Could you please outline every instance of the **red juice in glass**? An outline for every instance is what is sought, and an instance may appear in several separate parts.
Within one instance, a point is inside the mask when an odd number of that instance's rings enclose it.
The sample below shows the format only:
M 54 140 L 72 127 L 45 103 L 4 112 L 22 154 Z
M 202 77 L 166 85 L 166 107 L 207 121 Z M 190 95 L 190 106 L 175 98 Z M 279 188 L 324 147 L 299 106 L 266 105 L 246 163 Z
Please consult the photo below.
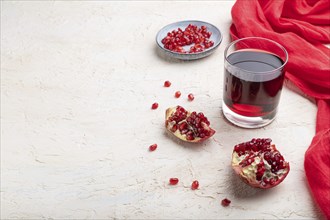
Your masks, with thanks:
M 224 87 L 223 85 L 223 111 L 226 118 L 233 123 L 242 127 L 253 128 L 265 126 L 273 121 L 276 115 L 284 79 L 284 66 L 287 61 L 287 55 L 285 49 L 277 45 L 277 43 L 263 38 L 246 38 L 250 42 L 244 42 L 244 45 L 236 45 L 236 49 L 231 51 L 228 55 L 228 50 L 230 46 L 226 49 L 225 54 Z M 283 49 L 282 54 L 277 54 Z M 267 48 L 273 48 L 271 51 Z M 242 43 L 243 39 L 238 42 Z M 270 46 L 273 42 L 275 45 Z M 230 45 L 235 45 L 235 42 Z M 260 48 L 256 46 L 261 45 Z

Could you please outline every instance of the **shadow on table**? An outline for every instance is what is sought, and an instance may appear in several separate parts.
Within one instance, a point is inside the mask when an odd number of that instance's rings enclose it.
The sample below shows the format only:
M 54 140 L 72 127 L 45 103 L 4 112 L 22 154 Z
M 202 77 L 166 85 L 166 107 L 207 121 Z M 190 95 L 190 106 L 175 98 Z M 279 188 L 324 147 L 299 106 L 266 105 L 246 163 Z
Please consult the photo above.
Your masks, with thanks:
M 236 197 L 240 198 L 251 197 L 259 194 L 266 193 L 267 193 L 267 190 L 256 188 L 250 186 L 243 182 L 237 174 L 232 170 L 231 171 L 229 175 L 229 180 L 228 189 L 230 193 Z
M 232 170 L 230 171 L 228 182 L 228 189 L 229 193 L 235 197 L 240 198 L 253 198 L 253 197 L 257 198 L 267 197 L 268 195 L 276 193 L 275 191 L 279 190 L 281 186 L 281 185 L 268 189 L 263 189 L 252 187 L 247 184 Z
M 201 151 L 203 148 L 204 147 L 208 145 L 207 143 L 211 140 L 206 140 L 200 143 L 191 143 L 183 141 L 176 137 L 171 133 L 169 131 L 165 130 L 163 133 L 163 134 L 166 138 L 170 140 L 177 145 L 179 145 L 187 149 L 189 149 L 195 151 Z
M 154 51 L 157 56 L 163 60 L 170 63 L 183 63 L 186 62 L 175 58 L 173 58 L 169 56 L 156 45 L 154 47 Z

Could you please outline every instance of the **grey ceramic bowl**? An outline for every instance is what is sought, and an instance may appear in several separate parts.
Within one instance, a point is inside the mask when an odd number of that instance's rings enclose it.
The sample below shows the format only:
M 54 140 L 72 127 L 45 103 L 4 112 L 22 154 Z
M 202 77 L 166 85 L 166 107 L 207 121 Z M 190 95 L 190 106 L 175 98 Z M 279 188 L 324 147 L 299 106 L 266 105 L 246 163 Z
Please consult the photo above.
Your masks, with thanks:
M 213 25 L 209 23 L 201 21 L 193 20 L 188 20 L 184 21 L 181 21 L 174 23 L 168 25 L 164 27 L 157 33 L 156 37 L 156 41 L 159 48 L 165 52 L 165 54 L 171 57 L 183 60 L 194 60 L 202 58 L 208 56 L 214 52 L 215 50 L 220 44 L 222 40 L 222 35 L 219 29 Z M 201 52 L 195 53 L 184 53 L 174 52 L 164 48 L 164 44 L 160 41 L 167 36 L 167 33 L 177 29 L 180 28 L 183 30 L 190 24 L 192 24 L 201 27 L 202 25 L 206 26 L 208 31 L 212 33 L 210 39 L 214 42 L 213 46 Z M 186 46 L 183 48 L 188 49 L 185 47 L 189 47 L 191 46 Z

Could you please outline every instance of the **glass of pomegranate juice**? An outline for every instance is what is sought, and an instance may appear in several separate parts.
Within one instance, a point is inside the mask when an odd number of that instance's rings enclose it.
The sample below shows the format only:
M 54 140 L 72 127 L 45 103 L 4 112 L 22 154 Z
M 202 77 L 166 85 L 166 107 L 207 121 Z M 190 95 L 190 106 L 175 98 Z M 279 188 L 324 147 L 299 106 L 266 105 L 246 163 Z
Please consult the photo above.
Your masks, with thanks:
M 223 114 L 229 121 L 238 126 L 248 128 L 256 128 L 264 126 L 272 122 L 275 118 L 277 111 L 284 79 L 285 67 L 288 60 L 288 54 L 284 47 L 274 41 L 265 38 L 257 37 L 250 37 L 237 40 L 228 45 L 224 53 L 225 60 L 224 67 L 223 103 L 222 104 Z

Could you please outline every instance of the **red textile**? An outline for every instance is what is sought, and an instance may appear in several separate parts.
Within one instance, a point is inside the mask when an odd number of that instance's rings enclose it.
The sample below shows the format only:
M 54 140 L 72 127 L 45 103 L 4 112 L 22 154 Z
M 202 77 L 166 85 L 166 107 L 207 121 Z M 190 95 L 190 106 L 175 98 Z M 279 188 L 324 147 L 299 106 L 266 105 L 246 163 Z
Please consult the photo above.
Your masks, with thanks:
M 289 61 L 286 67 L 286 78 L 291 81 L 307 95 L 315 98 L 318 108 L 316 127 L 316 134 L 310 146 L 305 154 L 305 170 L 311 193 L 327 219 L 330 219 L 330 49 L 323 45 L 330 43 L 330 0 L 278 0 L 274 1 L 266 0 L 237 0 L 232 9 L 232 24 L 230 30 L 231 35 L 233 39 L 252 36 L 256 36 L 268 38 L 280 43 L 287 49 L 289 56 Z

